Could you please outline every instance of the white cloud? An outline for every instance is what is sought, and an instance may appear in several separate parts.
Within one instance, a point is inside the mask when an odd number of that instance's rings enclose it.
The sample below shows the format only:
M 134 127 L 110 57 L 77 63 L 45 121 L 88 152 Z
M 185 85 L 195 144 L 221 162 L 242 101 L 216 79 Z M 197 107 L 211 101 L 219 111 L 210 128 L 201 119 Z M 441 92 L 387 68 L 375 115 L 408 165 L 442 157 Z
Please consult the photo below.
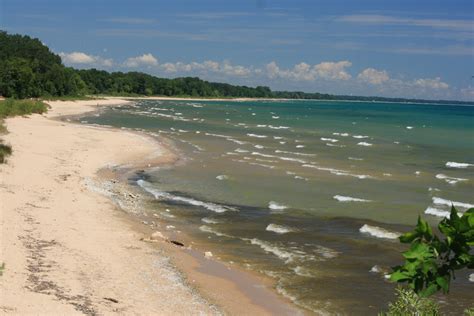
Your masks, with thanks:
M 465 99 L 470 100 L 474 100 L 474 88 L 473 86 L 469 86 L 465 88 L 463 88 L 460 90 L 461 94 Z
M 387 25 L 391 25 L 412 26 L 436 28 L 440 29 L 463 30 L 472 32 L 474 25 L 474 23 L 470 20 L 436 19 L 423 19 L 399 17 L 382 15 L 369 14 L 365 15 L 350 15 L 338 17 L 336 21 L 353 23 L 364 24 Z
M 390 78 L 388 74 L 385 70 L 380 71 L 373 68 L 368 68 L 364 70 L 356 77 L 360 80 L 374 85 L 378 85 L 388 81 Z
M 348 61 L 341 61 L 339 62 L 324 62 L 319 64 L 314 67 L 319 77 L 326 79 L 337 80 L 347 80 L 351 78 L 350 74 L 346 72 L 345 68 L 349 67 L 353 64 Z
M 281 69 L 274 60 L 272 62 L 266 65 L 265 68 L 267 76 L 271 79 L 280 78 L 289 79 L 297 81 L 313 81 L 318 79 L 339 80 L 347 80 L 351 78 L 350 74 L 346 72 L 346 68 L 352 65 L 350 61 L 330 62 L 325 62 L 312 66 L 304 62 L 297 64 L 290 69 Z
M 439 90 L 440 89 L 448 89 L 449 87 L 448 83 L 442 82 L 440 77 L 437 77 L 433 79 L 418 79 L 414 81 L 414 84 L 419 87 L 424 88 Z
M 208 73 L 210 72 L 223 74 L 231 76 L 244 77 L 250 75 L 254 70 L 251 68 L 239 65 L 233 65 L 229 62 L 225 61 L 221 63 L 214 61 L 208 60 L 201 63 L 196 62 L 186 63 L 181 62 L 171 63 L 166 63 L 161 65 L 161 67 L 164 71 L 168 73 L 189 72 L 193 72 Z
M 81 52 L 74 52 L 68 53 L 60 52 L 59 55 L 64 63 L 67 64 L 73 64 L 94 65 L 98 65 L 107 67 L 111 67 L 113 64 L 113 60 L 111 59 L 107 59 L 97 56 L 89 55 L 85 53 Z
M 134 68 L 142 66 L 157 66 L 158 64 L 158 60 L 152 54 L 148 53 L 149 54 L 144 54 L 140 56 L 128 58 L 124 63 L 124 66 L 132 68 Z

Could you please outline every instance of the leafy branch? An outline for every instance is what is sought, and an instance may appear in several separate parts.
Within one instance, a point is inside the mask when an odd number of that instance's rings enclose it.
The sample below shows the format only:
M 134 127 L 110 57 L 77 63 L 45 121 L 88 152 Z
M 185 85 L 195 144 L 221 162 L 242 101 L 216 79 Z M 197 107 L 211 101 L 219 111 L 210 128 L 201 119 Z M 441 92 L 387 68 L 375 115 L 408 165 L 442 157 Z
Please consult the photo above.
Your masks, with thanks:
M 444 219 L 439 223 L 438 228 L 443 237 L 441 238 L 434 234 L 428 223 L 419 217 L 417 225 L 413 232 L 409 232 L 399 237 L 401 243 L 410 243 L 411 245 L 409 250 L 403 253 L 406 262 L 402 265 L 394 267 L 390 279 L 395 282 L 406 282 L 411 289 L 421 297 L 427 297 L 441 290 L 445 293 L 449 292 L 451 278 L 455 278 L 455 271 L 465 268 L 474 269 L 474 255 L 470 254 L 471 248 L 474 244 L 474 208 L 467 210 L 461 217 L 453 205 L 451 209 L 450 217 Z

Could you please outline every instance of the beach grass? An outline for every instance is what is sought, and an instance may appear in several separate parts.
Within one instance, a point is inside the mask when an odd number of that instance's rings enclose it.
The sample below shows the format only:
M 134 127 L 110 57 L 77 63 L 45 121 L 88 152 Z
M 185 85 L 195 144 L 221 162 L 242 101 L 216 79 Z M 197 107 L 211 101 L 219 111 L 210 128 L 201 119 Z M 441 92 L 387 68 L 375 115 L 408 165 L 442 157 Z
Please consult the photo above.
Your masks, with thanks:
M 47 111 L 48 107 L 44 102 L 37 100 L 24 100 L 8 99 L 0 101 L 0 134 L 8 132 L 4 124 L 4 119 L 9 117 L 26 115 L 36 113 L 41 114 Z M 0 164 L 5 163 L 7 156 L 11 155 L 12 149 L 10 145 L 4 144 L 0 138 Z

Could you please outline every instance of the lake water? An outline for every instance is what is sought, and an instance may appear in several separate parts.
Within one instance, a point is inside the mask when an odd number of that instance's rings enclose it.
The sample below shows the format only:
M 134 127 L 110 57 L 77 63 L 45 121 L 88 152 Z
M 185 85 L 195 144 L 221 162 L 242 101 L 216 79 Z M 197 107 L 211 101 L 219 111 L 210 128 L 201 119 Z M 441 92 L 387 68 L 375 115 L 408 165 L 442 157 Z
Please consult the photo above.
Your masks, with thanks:
M 394 286 L 383 277 L 389 267 L 402 262 L 400 252 L 404 249 L 396 238 L 400 232 L 408 231 L 420 214 L 435 226 L 447 213 L 453 201 L 461 212 L 474 205 L 474 106 L 316 101 L 265 101 L 243 102 L 219 101 L 173 101 L 141 100 L 131 105 L 108 109 L 99 115 L 82 118 L 86 122 L 139 130 L 171 140 L 182 157 L 177 164 L 146 171 L 132 181 L 150 195 L 150 209 L 167 223 L 190 234 L 202 248 L 211 249 L 215 256 L 269 276 L 275 280 L 277 291 L 308 310 L 347 314 L 377 314 L 392 299 Z M 467 271 L 458 274 L 450 295 L 440 298 L 447 311 L 457 314 L 474 300 L 474 284 L 468 281 Z

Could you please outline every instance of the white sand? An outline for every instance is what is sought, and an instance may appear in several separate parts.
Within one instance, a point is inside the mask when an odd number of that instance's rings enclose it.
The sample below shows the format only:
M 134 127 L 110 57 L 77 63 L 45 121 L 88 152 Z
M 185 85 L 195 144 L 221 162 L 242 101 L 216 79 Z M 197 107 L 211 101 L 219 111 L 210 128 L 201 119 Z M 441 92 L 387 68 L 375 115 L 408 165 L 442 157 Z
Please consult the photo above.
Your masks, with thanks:
M 27 118 L 19 117 L 7 120 L 8 134 L 1 137 L 13 146 L 13 154 L 6 165 L 0 165 L 0 214 L 1 236 L 0 261 L 5 263 L 5 270 L 0 279 L 0 313 L 64 315 L 81 314 L 108 314 L 117 313 L 131 315 L 196 314 L 211 314 L 215 312 L 208 303 L 182 282 L 178 274 L 167 261 L 167 257 L 148 244 L 138 240 L 143 236 L 130 229 L 115 206 L 106 198 L 87 189 L 84 184 L 85 179 L 95 177 L 98 169 L 108 164 L 120 164 L 153 157 L 164 153 L 153 140 L 128 132 L 69 124 L 49 119 L 59 115 L 80 114 L 94 109 L 93 105 L 117 104 L 124 101 L 116 99 L 75 102 L 51 102 L 52 109 L 45 115 L 33 115 Z M 119 302 L 115 303 L 104 298 L 113 298 Z

